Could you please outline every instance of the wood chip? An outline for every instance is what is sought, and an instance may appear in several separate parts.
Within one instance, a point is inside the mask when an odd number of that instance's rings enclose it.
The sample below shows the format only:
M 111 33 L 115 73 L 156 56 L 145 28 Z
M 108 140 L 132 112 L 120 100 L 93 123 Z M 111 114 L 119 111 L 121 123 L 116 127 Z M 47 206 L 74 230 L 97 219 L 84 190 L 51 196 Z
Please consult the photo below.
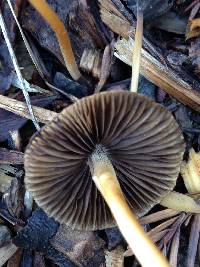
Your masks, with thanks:
M 79 230 L 74 231 L 70 228 L 65 225 L 61 225 L 58 230 L 56 234 L 50 241 L 51 245 L 57 250 L 68 258 L 74 263 L 78 266 L 101 266 L 105 261 L 103 248 L 104 246 L 104 241 L 100 238 L 92 231 L 77 231 Z
M 199 112 L 200 112 L 200 93 L 195 89 L 193 84 L 191 85 L 182 77 L 175 72 L 171 67 L 166 66 L 165 62 L 159 61 L 146 50 L 142 48 L 141 61 L 141 74 L 156 85 L 161 88 L 182 103 Z M 114 5 L 110 0 L 99 0 L 100 6 L 101 17 L 104 23 L 114 32 L 125 38 L 118 41 L 115 46 L 116 50 L 115 56 L 127 64 L 131 66 L 132 64 L 132 56 L 134 40 L 130 38 L 134 38 L 135 28 L 123 16 L 119 16 L 119 12 Z M 143 37 L 143 44 L 156 54 L 156 48 L 151 45 L 147 39 Z M 199 86 L 195 86 L 198 90 Z M 162 57 L 160 55 L 160 60 Z

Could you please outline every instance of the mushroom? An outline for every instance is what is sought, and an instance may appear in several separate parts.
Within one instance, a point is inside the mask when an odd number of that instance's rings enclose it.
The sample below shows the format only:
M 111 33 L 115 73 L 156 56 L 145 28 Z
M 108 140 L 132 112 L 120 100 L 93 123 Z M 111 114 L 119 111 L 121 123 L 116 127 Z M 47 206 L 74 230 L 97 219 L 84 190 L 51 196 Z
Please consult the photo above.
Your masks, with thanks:
M 25 167 L 26 173 L 25 180 L 26 188 L 33 196 L 38 205 L 44 209 L 49 216 L 53 217 L 60 222 L 77 229 L 91 230 L 102 229 L 114 226 L 116 221 L 122 233 L 137 257 L 143 266 L 168 266 L 163 256 L 159 254 L 158 250 L 148 238 L 137 221 L 135 215 L 140 216 L 146 213 L 168 193 L 175 185 L 179 171 L 184 149 L 184 141 L 178 126 L 172 115 L 158 104 L 139 94 L 127 92 L 105 92 L 83 98 L 65 109 L 48 125 L 33 137 L 28 146 L 25 155 Z
M 56 118 L 31 140 L 25 154 L 25 168 L 26 172 L 25 183 L 28 190 L 34 197 L 39 206 L 43 208 L 49 215 L 73 228 L 89 230 L 101 229 L 115 225 L 116 221 L 122 233 L 138 259 L 143 266 L 169 266 L 165 258 L 147 236 L 135 217 L 146 213 L 149 209 L 157 203 L 174 187 L 179 170 L 184 148 L 184 142 L 177 124 L 169 112 L 147 98 L 134 93 L 124 92 L 102 93 L 82 99 L 64 110 Z M 81 79 L 76 65 L 68 36 L 62 23 L 58 21 L 55 14 L 44 0 L 29 0 L 49 23 L 56 33 L 68 69 L 74 79 Z M 143 19 L 142 12 L 138 12 L 138 19 L 136 35 L 137 37 L 134 54 L 140 56 L 142 37 Z M 136 70 L 132 89 L 136 92 L 140 60 L 136 57 Z

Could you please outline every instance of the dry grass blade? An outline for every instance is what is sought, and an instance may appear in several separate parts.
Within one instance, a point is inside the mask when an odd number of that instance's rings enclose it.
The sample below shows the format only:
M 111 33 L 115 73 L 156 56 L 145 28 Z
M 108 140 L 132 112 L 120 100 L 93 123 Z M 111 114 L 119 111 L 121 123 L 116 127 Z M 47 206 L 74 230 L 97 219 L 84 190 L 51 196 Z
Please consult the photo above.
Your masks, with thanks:
M 174 236 L 172 242 L 170 250 L 169 262 L 171 267 L 177 267 L 177 262 L 178 252 L 180 237 L 180 227 L 179 227 Z
M 32 118 L 27 107 L 25 103 L 5 96 L 0 95 L 0 108 L 1 108 L 14 113 L 17 115 L 30 119 Z M 55 117 L 57 113 L 40 107 L 33 106 L 33 110 L 36 117 L 38 121 L 45 124 L 49 122 Z
M 34 115 L 30 100 L 29 95 L 27 91 L 26 86 L 24 83 L 24 81 L 19 67 L 18 64 L 15 54 L 8 36 L 6 26 L 4 22 L 3 16 L 1 12 L 0 10 L 0 24 L 3 35 L 9 51 L 14 67 L 19 80 L 21 84 L 23 89 L 22 90 L 27 104 L 30 115 L 31 118 L 37 130 L 41 129 Z
M 17 25 L 23 40 L 27 50 L 32 60 L 32 61 L 36 68 L 40 76 L 44 79 L 44 76 L 42 71 L 39 65 L 36 60 L 31 48 L 26 38 L 20 25 L 13 8 L 10 0 L 7 0 L 7 2 L 9 6 L 13 16 Z
M 143 224 L 148 224 L 159 221 L 165 219 L 173 217 L 181 213 L 179 212 L 181 211 L 177 211 L 170 209 L 167 209 L 160 211 L 143 217 L 143 218 L 140 219 L 140 223 Z
M 169 226 L 171 225 L 177 220 L 178 216 L 175 217 L 166 221 L 154 228 L 150 231 L 147 233 L 150 235 L 154 235 L 154 234 L 159 232 L 165 229 Z
M 163 230 L 159 232 L 153 233 L 151 236 L 149 233 L 149 236 L 154 243 L 158 242 L 159 241 L 168 233 L 168 229 L 164 229 L 166 230 Z
M 131 88 L 131 92 L 137 92 L 138 86 L 139 77 L 140 71 L 141 51 L 142 47 L 143 27 L 143 15 L 142 11 L 137 10 L 137 24 L 135 36 L 135 42 L 133 50 L 132 65 L 132 71 Z
M 192 223 L 190 235 L 189 242 L 188 252 L 187 257 L 187 262 L 186 266 L 189 267 L 193 267 L 194 265 L 197 251 L 199 239 L 200 237 L 200 215 L 195 215 Z

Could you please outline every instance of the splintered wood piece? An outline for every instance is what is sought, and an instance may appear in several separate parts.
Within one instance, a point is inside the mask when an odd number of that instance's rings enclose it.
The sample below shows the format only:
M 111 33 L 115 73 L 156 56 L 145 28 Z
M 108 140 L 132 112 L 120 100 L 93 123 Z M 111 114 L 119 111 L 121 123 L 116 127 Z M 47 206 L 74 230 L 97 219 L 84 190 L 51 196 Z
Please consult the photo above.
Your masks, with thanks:
M 107 267 L 123 267 L 124 265 L 124 253 L 125 251 L 123 247 L 121 246 L 117 246 L 116 248 L 110 251 L 109 250 L 105 250 L 106 266 Z
M 141 74 L 145 76 L 149 80 L 161 88 L 181 102 L 186 105 L 199 112 L 200 112 L 200 93 L 192 88 L 188 83 L 184 81 L 172 70 L 157 60 L 146 51 L 142 48 L 141 67 Z M 115 46 L 116 50 L 115 56 L 127 64 L 131 66 L 132 64 L 132 52 L 134 44 L 134 40 L 130 38 L 129 40 L 123 39 L 118 41 Z
M 75 263 L 76 266 L 96 266 L 95 259 L 98 258 L 99 265 L 98 266 L 103 265 L 105 261 L 104 252 L 103 248 L 105 244 L 104 241 L 93 232 L 91 231 L 74 231 L 70 228 L 65 225 L 61 225 L 58 230 L 54 237 L 50 240 L 51 246 Z
M 19 249 L 13 244 L 12 243 L 8 244 L 8 245 L 1 248 L 0 249 L 0 266 L 3 266 L 14 254 Z
M 2 95 L 0 95 L 0 108 L 1 108 L 14 113 L 17 115 L 24 117 L 28 119 L 31 119 L 31 115 L 30 115 L 26 104 L 25 103 Z M 32 106 L 33 108 L 34 114 L 37 120 L 42 123 L 47 123 L 51 121 L 56 115 L 57 113 L 40 107 Z
M 168 67 L 162 60 L 158 61 L 155 56 L 163 57 L 157 53 L 156 48 L 151 45 L 146 38 L 143 38 L 144 46 L 150 49 L 154 55 L 151 55 L 146 49 L 142 49 L 141 54 L 141 74 L 145 76 L 149 80 L 161 88 L 182 103 L 199 112 L 200 112 L 200 94 L 197 90 L 193 90 L 199 86 L 197 86 L 193 89 L 192 85 L 191 85 L 176 73 L 170 66 Z M 100 6 L 101 17 L 104 23 L 114 32 L 125 38 L 118 41 L 115 46 L 116 50 L 115 55 L 117 57 L 128 65 L 132 66 L 132 54 L 134 43 L 135 29 L 135 25 L 131 25 L 129 21 L 123 16 L 113 3 L 109 0 L 99 0 Z
M 81 70 L 88 73 L 91 73 L 95 78 L 99 79 L 101 70 L 102 52 L 99 50 L 95 49 L 91 49 L 85 48 L 81 58 L 80 65 L 79 65 Z

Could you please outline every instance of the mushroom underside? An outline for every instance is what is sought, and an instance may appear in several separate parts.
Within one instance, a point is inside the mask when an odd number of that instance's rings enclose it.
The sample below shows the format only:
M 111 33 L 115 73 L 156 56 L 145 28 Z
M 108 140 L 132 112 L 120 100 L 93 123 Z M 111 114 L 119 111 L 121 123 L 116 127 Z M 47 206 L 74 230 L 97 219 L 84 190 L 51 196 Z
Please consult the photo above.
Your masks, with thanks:
M 112 163 L 121 187 L 127 201 L 135 213 L 140 216 L 146 213 L 166 195 L 175 185 L 179 171 L 184 149 L 184 141 L 178 126 L 171 113 L 144 96 L 128 92 L 106 92 L 83 98 L 65 109 L 48 125 L 33 137 L 25 152 L 25 167 L 26 171 L 25 182 L 27 190 L 32 194 L 38 205 L 44 209 L 48 215 L 53 217 L 60 222 L 77 229 L 95 230 L 114 226 L 115 222 L 107 205 L 92 180 L 91 173 L 91 155 L 96 151 L 97 146 L 102 149 Z

